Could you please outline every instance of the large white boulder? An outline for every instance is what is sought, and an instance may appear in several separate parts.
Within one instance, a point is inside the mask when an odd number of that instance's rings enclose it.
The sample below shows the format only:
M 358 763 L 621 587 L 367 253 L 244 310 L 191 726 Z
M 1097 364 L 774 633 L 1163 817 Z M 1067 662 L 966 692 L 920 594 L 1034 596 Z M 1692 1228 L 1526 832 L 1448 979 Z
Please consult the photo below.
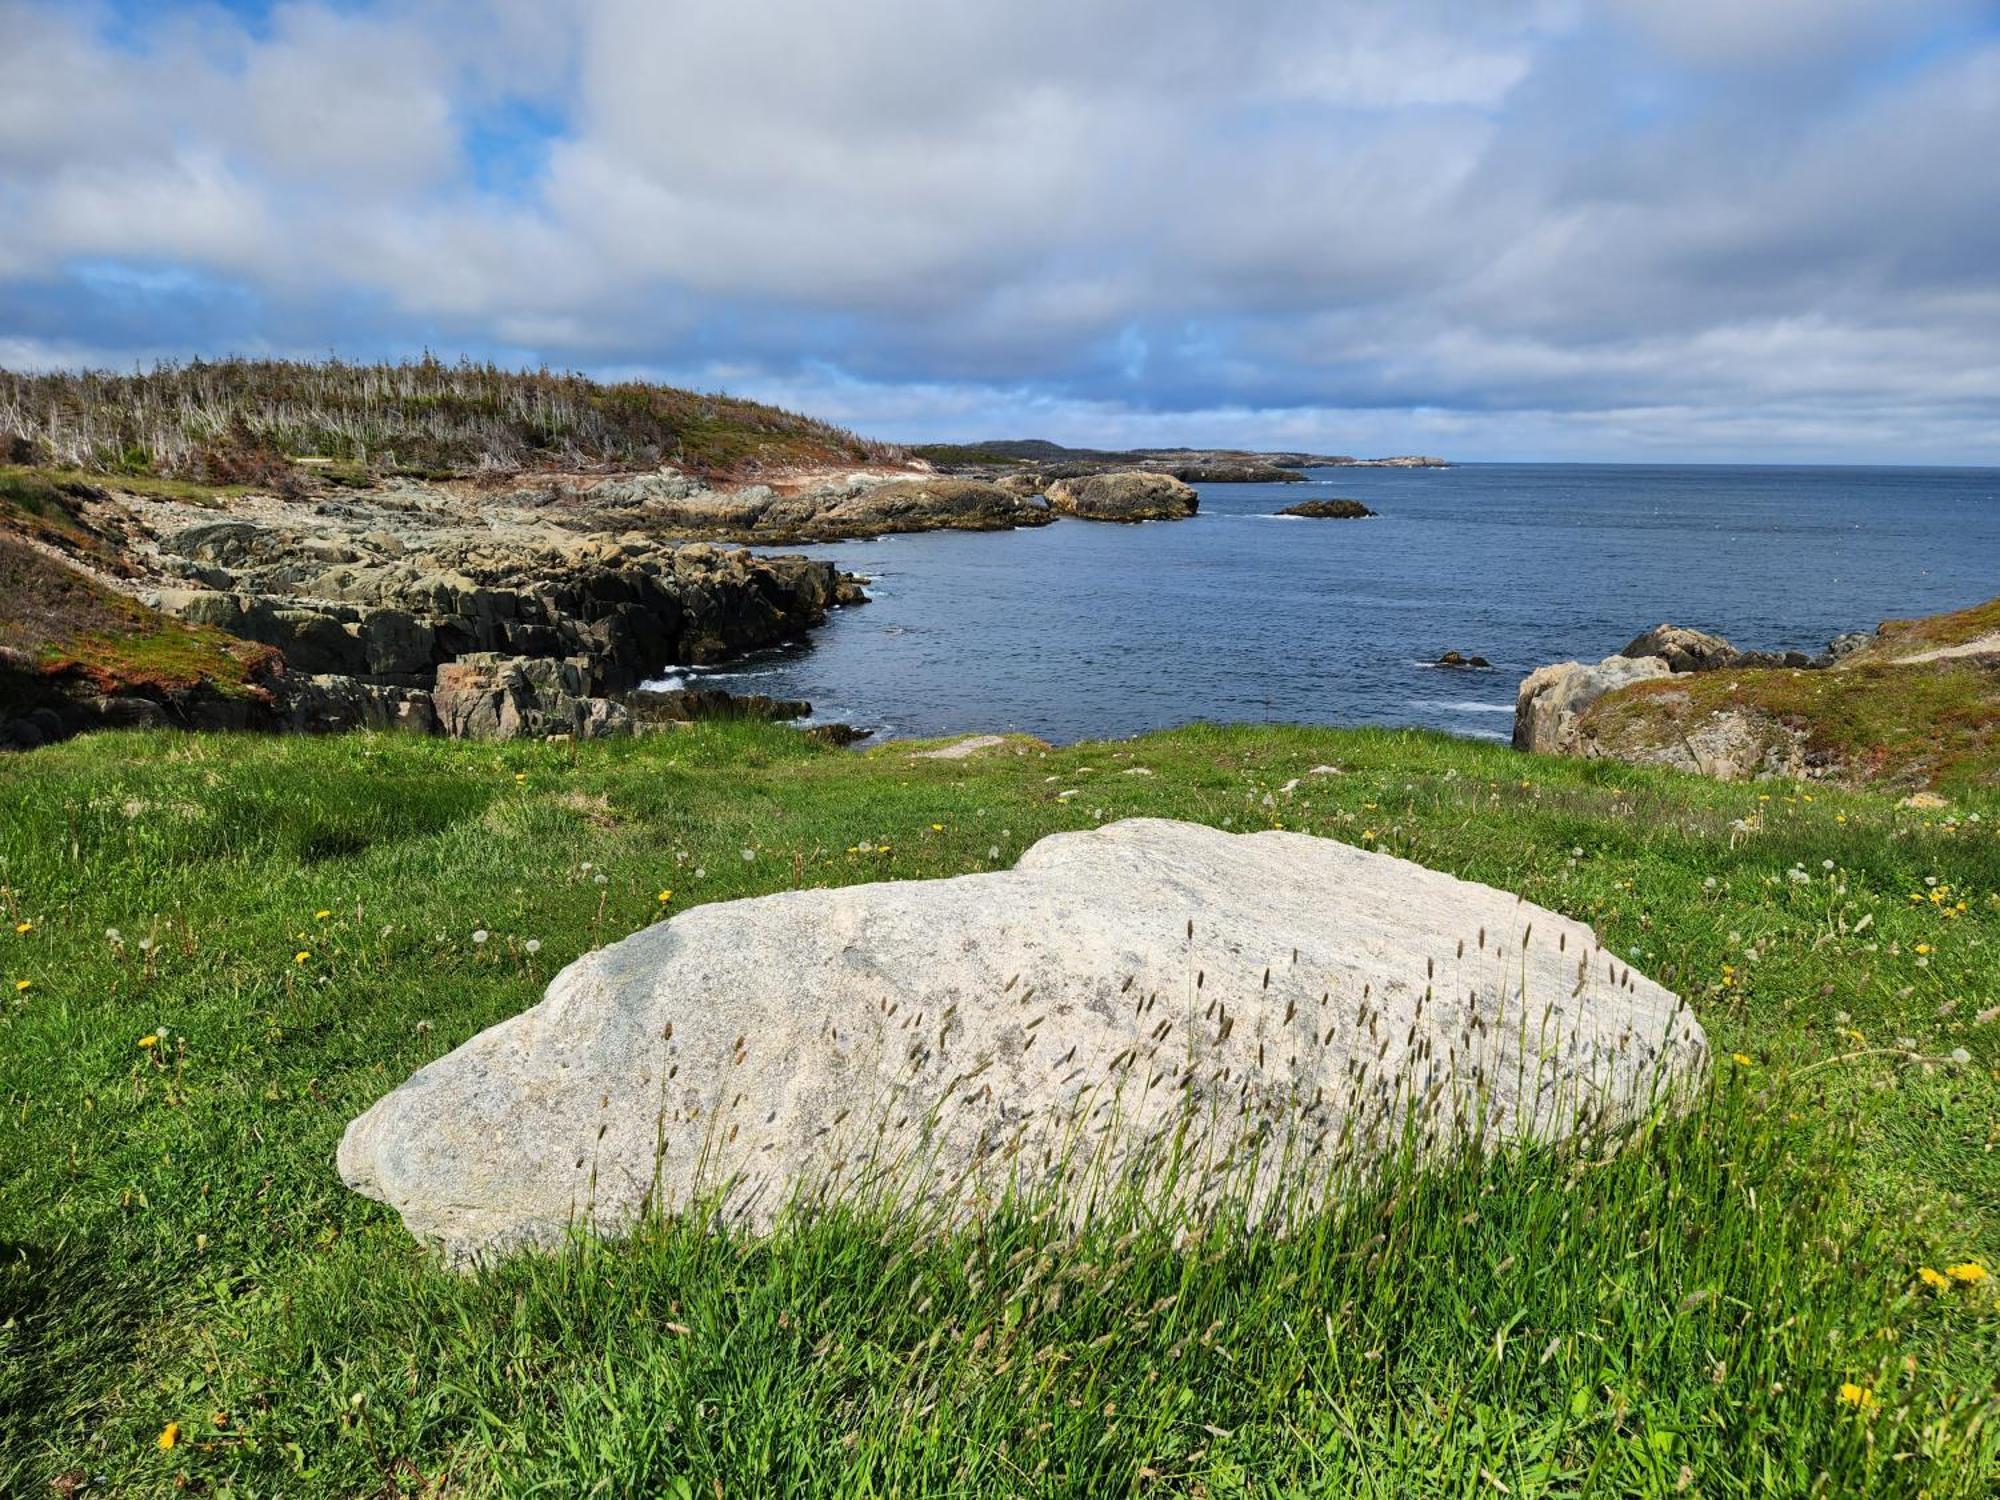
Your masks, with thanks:
M 1049 1185 L 1069 1174 L 1164 1171 L 1161 1145 L 1174 1138 L 1203 1167 L 1263 1144 L 1249 1182 L 1304 1182 L 1313 1193 L 1412 1136 L 1436 1151 L 1567 1134 L 1585 1120 L 1627 1119 L 1673 1096 L 1706 1062 L 1705 1037 L 1682 1001 L 1599 946 L 1590 929 L 1503 892 L 1346 844 L 1288 831 L 1238 835 L 1169 820 L 1132 820 L 1040 840 L 1007 872 L 786 893 L 696 908 L 576 961 L 554 979 L 543 1002 L 422 1069 L 351 1124 L 338 1151 L 343 1179 L 397 1209 L 412 1232 L 460 1262 L 520 1244 L 554 1244 L 578 1221 L 607 1234 L 720 1193 L 722 1218 L 763 1229 L 789 1200 L 857 1188 L 906 1194 L 954 1214 L 971 1212 L 1013 1183 Z M 1233 1174 L 1184 1172 L 1177 1192 Z

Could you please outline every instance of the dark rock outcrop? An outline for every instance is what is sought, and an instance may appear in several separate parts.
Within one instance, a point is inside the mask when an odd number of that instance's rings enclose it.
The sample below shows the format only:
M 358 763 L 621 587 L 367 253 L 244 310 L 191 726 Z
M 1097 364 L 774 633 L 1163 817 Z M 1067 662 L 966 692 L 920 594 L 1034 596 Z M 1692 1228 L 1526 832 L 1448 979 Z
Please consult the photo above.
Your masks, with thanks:
M 1490 670 L 1492 666 L 1491 662 L 1482 656 L 1464 654 L 1454 650 L 1444 651 L 1433 665 L 1440 668 L 1459 670 Z
M 803 718 L 811 713 L 811 704 L 805 700 L 779 699 L 760 694 L 738 695 L 719 689 L 643 690 L 632 695 L 630 706 L 634 718 L 639 722 L 687 722 L 721 719 L 751 719 L 767 721 L 785 721 Z
M 1623 648 L 1618 655 L 1630 658 L 1656 657 L 1664 660 L 1672 672 L 1694 672 L 1712 670 L 1737 663 L 1743 655 L 1730 641 L 1718 635 L 1663 623 L 1641 634 Z
M 567 734 L 583 740 L 630 732 L 630 716 L 623 704 L 588 694 L 589 663 L 585 658 L 503 657 L 495 653 L 472 653 L 440 666 L 431 697 L 440 729 L 451 737 L 496 740 Z
M 1360 501 L 1348 498 L 1329 498 L 1307 501 L 1279 510 L 1279 515 L 1321 519 L 1358 519 L 1374 517 L 1378 514 Z

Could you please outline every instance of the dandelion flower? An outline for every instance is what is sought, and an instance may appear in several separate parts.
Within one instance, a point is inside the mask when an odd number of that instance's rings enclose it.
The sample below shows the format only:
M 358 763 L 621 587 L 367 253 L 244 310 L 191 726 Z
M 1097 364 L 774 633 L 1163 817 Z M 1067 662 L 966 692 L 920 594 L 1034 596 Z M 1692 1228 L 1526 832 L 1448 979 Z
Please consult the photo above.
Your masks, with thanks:
M 514 779 L 517 784 L 521 784 L 526 782 L 528 778 L 527 773 L 523 772 L 518 772 L 514 774 Z
M 33 981 L 28 979 L 21 979 L 16 981 L 14 987 L 17 993 L 26 993 L 32 986 Z
M 526 953 L 531 956 L 539 952 L 542 945 L 540 940 L 531 938 L 525 941 L 523 946 Z
M 1731 1054 L 1733 1061 L 1740 1066 L 1747 1067 L 1754 1066 L 1754 1059 L 1747 1054 L 1739 1051 Z
M 1950 1285 L 1950 1277 L 1932 1268 L 1926 1266 L 1920 1268 L 1918 1272 L 1919 1279 L 1935 1290 L 1946 1290 Z
M 163 1451 L 170 1451 L 177 1445 L 180 1439 L 180 1424 L 176 1421 L 169 1421 L 160 1433 L 156 1445 Z
M 329 909 L 320 909 L 315 912 L 315 920 L 324 921 L 329 920 L 332 914 Z
M 483 945 L 488 941 L 490 934 L 486 929 L 475 929 L 471 935 L 472 942 L 476 945 Z
M 16 924 L 15 929 L 17 934 L 25 935 L 32 931 L 33 925 L 31 921 L 22 920 Z
M 1953 1279 L 1966 1284 L 1976 1284 L 1988 1278 L 1988 1273 L 1982 1264 L 1975 1262 L 1966 1262 L 1944 1268 L 1946 1275 Z
M 295 953 L 294 960 L 295 964 L 302 965 L 309 961 L 311 955 L 309 951 L 305 950 L 300 950 Z
M 930 826 L 933 831 L 942 832 L 944 829 L 944 825 L 940 823 L 932 823 Z
M 658 903 L 664 905 L 670 903 L 673 893 L 670 888 L 663 888 L 658 892 L 657 899 Z
M 150 1049 L 155 1047 L 159 1044 L 160 1038 L 157 1034 L 148 1034 L 138 1039 L 137 1046 L 143 1049 Z
M 755 857 L 754 850 L 745 848 L 740 851 L 742 860 L 747 863 L 754 861 Z
M 1927 955 L 1932 951 L 1932 947 L 1927 943 L 1917 943 L 1914 950 L 1918 955 Z
M 1842 1402 L 1860 1409 L 1864 1409 L 1873 1404 L 1875 1399 L 1873 1391 L 1852 1382 L 1846 1382 L 1840 1387 L 1839 1398 Z

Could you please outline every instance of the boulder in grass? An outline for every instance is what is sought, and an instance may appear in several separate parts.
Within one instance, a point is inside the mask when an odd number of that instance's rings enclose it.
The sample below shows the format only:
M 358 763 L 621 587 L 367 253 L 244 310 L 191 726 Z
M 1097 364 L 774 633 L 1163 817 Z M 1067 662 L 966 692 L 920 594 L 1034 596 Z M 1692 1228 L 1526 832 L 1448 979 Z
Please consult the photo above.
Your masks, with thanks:
M 1170 1149 L 1183 1152 L 1177 1191 L 1248 1172 L 1253 1203 L 1283 1184 L 1321 1195 L 1413 1135 L 1437 1151 L 1567 1135 L 1587 1123 L 1617 1123 L 1669 1100 L 1705 1063 L 1704 1034 L 1680 1000 L 1599 945 L 1590 929 L 1503 892 L 1335 841 L 1280 830 L 1241 835 L 1165 820 L 1131 820 L 1040 840 L 1007 872 L 785 893 L 696 908 L 576 961 L 553 980 L 543 1001 L 421 1070 L 349 1125 L 338 1154 L 347 1184 L 396 1208 L 411 1231 L 460 1264 L 514 1247 L 557 1245 L 576 1224 L 615 1235 L 652 1213 L 699 1204 L 723 1223 L 762 1231 L 791 1203 L 858 1191 L 904 1196 L 955 1217 L 974 1214 L 1012 1186 L 1076 1190 L 1080 1176 L 1157 1172 Z
M 1540 667 L 1525 678 L 1518 689 L 1512 740 L 1515 749 L 1547 754 L 1580 754 L 1585 751 L 1580 720 L 1586 709 L 1606 694 L 1642 682 L 1672 675 L 1668 662 L 1657 656 L 1633 657 L 1618 654 L 1592 665 L 1571 661 Z

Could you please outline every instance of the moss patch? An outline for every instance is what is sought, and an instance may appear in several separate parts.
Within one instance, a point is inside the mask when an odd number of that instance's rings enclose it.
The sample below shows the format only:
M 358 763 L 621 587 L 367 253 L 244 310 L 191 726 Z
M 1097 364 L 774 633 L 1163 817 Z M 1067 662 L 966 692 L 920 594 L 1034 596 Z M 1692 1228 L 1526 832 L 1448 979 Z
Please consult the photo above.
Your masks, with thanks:
M 1947 660 L 1904 665 L 1873 661 L 1840 670 L 1727 670 L 1648 681 L 1600 700 L 1584 715 L 1584 728 L 1613 756 L 1673 743 L 1717 714 L 1737 713 L 1773 732 L 1790 731 L 1803 735 L 1808 763 L 1836 780 L 1961 789 L 2000 786 L 2000 669 L 1971 659 Z M 1981 611 L 1940 618 L 1950 630 L 1970 629 L 1969 640 L 1984 632 L 1962 622 Z M 2000 617 L 2000 602 L 1980 608 Z M 1939 621 L 1912 622 L 1913 626 L 1933 627 Z
M 49 678 L 78 674 L 103 693 L 170 692 L 209 683 L 226 697 L 247 694 L 256 669 L 275 658 L 272 649 L 161 614 L 54 560 L 15 538 L 0 532 L 0 644 L 28 655 Z

